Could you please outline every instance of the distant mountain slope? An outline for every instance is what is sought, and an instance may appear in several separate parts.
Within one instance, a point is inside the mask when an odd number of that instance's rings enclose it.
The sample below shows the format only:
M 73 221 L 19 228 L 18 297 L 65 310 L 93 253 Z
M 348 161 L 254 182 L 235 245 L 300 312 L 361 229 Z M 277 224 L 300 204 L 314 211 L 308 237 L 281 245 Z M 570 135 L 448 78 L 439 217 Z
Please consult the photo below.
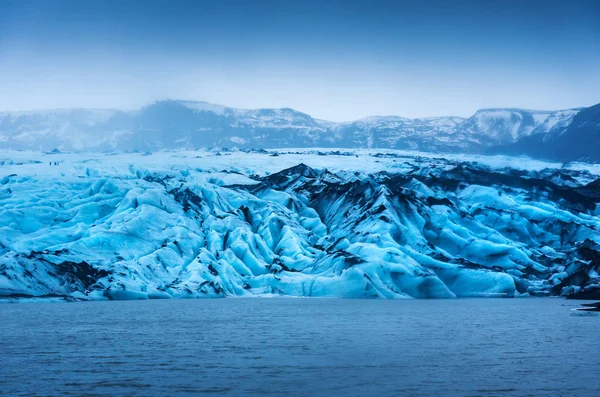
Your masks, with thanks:
M 459 130 L 465 134 L 471 136 L 480 136 L 483 141 L 488 140 L 496 144 L 501 143 L 511 143 L 528 136 L 539 134 L 545 134 L 567 126 L 573 118 L 582 109 L 574 109 L 555 111 L 538 111 L 518 109 L 483 109 L 478 111 L 470 118 L 460 125 Z
M 569 124 L 558 123 L 546 133 L 539 133 L 526 136 L 511 144 L 490 149 L 490 153 L 496 153 L 520 155 L 528 155 L 534 157 L 561 161 L 580 160 L 600 161 L 600 104 L 579 111 Z
M 61 150 L 117 151 L 212 147 L 251 147 L 255 148 L 310 147 L 379 148 L 410 149 L 435 152 L 482 153 L 487 151 L 521 153 L 539 156 L 539 152 L 530 148 L 539 140 L 557 139 L 581 110 L 537 111 L 518 109 L 481 109 L 470 118 L 450 117 L 436 117 L 411 119 L 395 116 L 373 116 L 351 122 L 339 123 L 315 119 L 309 115 L 289 108 L 275 109 L 240 109 L 194 101 L 164 100 L 135 111 L 127 112 L 116 110 L 74 109 L 0 113 L 0 147 L 47 151 L 57 148 Z M 567 152 L 565 158 L 575 159 Z M 597 128 L 589 124 L 586 129 Z
M 0 145 L 16 149 L 50 150 L 54 148 L 61 148 L 71 150 L 81 150 L 95 148 L 113 148 L 117 146 L 133 133 L 130 114 L 121 111 L 109 109 L 59 109 L 55 110 L 49 110 L 18 112 L 0 112 Z
M 460 149 L 460 144 L 456 145 L 449 144 L 448 137 L 454 134 L 456 127 L 466 120 L 458 117 L 440 117 L 434 118 L 412 119 L 394 116 L 372 116 L 349 123 L 340 123 L 332 128 L 333 134 L 332 145 L 337 146 L 342 145 L 348 147 L 411 149 L 435 150 L 441 147 Z

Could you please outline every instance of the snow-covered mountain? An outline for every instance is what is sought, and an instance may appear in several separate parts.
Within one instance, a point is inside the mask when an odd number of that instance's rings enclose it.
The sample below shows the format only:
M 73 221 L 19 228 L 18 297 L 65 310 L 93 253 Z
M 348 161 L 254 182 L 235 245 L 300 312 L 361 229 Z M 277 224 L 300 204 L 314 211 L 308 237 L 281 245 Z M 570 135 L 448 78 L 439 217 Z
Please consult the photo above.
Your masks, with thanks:
M 484 109 L 478 111 L 470 118 L 460 125 L 459 131 L 468 136 L 478 137 L 488 145 L 491 144 L 495 145 L 513 143 L 525 137 L 540 134 L 549 134 L 570 124 L 573 118 L 582 109 L 573 109 L 557 111 L 537 111 L 518 109 Z
M 577 113 L 568 124 L 562 120 L 556 123 L 554 119 L 549 120 L 552 126 L 546 134 L 531 134 L 507 145 L 493 148 L 488 151 L 492 153 L 502 153 L 519 155 L 524 154 L 536 157 L 562 161 L 568 161 L 576 159 L 600 161 L 600 104 L 585 109 Z
M 71 150 L 114 148 L 118 147 L 133 134 L 130 114 L 116 110 L 104 109 L 59 109 L 54 110 L 15 112 L 0 112 L 0 146 L 15 149 L 48 150 L 55 148 L 61 148 Z
M 176 151 L 151 154 L 80 154 L 13 152 L 1 155 L 0 204 L 0 297 L 65 297 L 83 299 L 134 299 L 273 295 L 378 298 L 447 298 L 469 296 L 495 296 L 597 294 L 600 289 L 600 167 L 576 164 L 564 168 L 558 164 L 499 157 L 450 156 L 446 159 L 408 152 L 340 150 L 332 151 Z
M 315 119 L 304 113 L 289 109 L 239 109 L 202 102 L 169 100 L 160 101 L 136 111 L 82 109 L 0 113 L 0 145 L 5 148 L 49 151 L 55 148 L 65 151 L 110 151 L 153 150 L 182 148 L 233 147 L 261 148 L 307 147 L 380 148 L 409 149 L 435 152 L 480 153 L 495 147 L 505 147 L 530 136 L 543 137 L 554 135 L 566 128 L 581 109 L 573 109 L 550 112 L 515 109 L 484 109 L 467 119 L 456 117 L 439 117 L 412 119 L 394 116 L 376 116 L 345 123 L 337 123 Z
M 250 147 L 315 146 L 330 124 L 326 122 L 317 121 L 308 115 L 289 109 L 267 109 L 245 110 L 199 102 L 181 101 L 159 101 L 154 104 L 132 112 L 109 110 L 82 109 L 0 113 L 0 144 L 13 149 L 28 149 L 48 151 L 56 148 L 60 150 L 121 150 L 151 150 L 218 146 L 229 147 L 235 146 Z
M 465 121 L 458 117 L 443 117 L 416 119 L 411 119 L 393 116 L 373 116 L 349 123 L 341 123 L 332 127 L 332 138 L 325 142 L 335 146 L 358 148 L 386 148 L 427 150 L 434 151 L 440 149 L 444 151 L 460 151 L 460 142 L 457 146 L 451 139 L 455 134 L 456 127 Z

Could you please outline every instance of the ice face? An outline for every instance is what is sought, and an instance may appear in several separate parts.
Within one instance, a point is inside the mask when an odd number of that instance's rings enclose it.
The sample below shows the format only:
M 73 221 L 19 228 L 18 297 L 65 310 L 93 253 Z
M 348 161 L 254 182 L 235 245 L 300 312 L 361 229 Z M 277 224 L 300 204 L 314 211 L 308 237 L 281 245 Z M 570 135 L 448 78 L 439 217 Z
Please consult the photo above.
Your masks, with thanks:
M 10 152 L 3 155 L 0 183 L 0 296 L 64 296 L 79 299 L 138 299 L 243 296 L 318 296 L 356 298 L 445 298 L 483 296 L 495 297 L 581 293 L 599 286 L 600 235 L 598 169 L 580 164 L 558 169 L 552 163 L 523 163 L 509 158 L 461 157 L 444 159 L 391 151 L 294 152 L 233 151 L 162 152 L 148 155 L 132 154 L 96 155 L 53 153 Z

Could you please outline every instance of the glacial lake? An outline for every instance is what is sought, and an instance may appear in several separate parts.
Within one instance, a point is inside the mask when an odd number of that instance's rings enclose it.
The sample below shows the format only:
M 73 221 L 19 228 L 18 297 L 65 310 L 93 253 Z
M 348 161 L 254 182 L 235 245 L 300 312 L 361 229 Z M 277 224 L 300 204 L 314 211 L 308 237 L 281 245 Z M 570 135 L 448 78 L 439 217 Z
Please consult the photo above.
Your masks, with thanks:
M 600 389 L 600 317 L 572 317 L 569 310 L 579 303 L 556 298 L 428 300 L 402 301 L 272 298 L 233 298 L 208 300 L 129 301 L 0 304 L 0 395 L 15 396 L 168 396 L 173 395 L 280 396 L 597 396 Z

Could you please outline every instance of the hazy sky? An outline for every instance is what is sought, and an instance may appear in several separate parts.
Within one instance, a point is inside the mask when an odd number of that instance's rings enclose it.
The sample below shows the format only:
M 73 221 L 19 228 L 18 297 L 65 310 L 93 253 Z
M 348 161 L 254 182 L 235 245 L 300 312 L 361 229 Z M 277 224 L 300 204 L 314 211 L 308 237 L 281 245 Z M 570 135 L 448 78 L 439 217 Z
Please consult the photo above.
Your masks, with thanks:
M 521 107 L 537 109 L 556 109 L 591 105 L 600 102 L 600 0 L 411 1 L 257 0 L 240 1 L 220 0 L 203 1 L 103 0 L 58 1 L 0 0 L 0 109 L 11 110 L 71 107 L 99 107 L 134 108 L 164 98 L 201 100 L 238 107 L 292 107 L 317 117 L 338 121 L 355 119 L 369 115 L 399 115 L 409 117 L 444 115 L 470 116 L 479 107 Z

